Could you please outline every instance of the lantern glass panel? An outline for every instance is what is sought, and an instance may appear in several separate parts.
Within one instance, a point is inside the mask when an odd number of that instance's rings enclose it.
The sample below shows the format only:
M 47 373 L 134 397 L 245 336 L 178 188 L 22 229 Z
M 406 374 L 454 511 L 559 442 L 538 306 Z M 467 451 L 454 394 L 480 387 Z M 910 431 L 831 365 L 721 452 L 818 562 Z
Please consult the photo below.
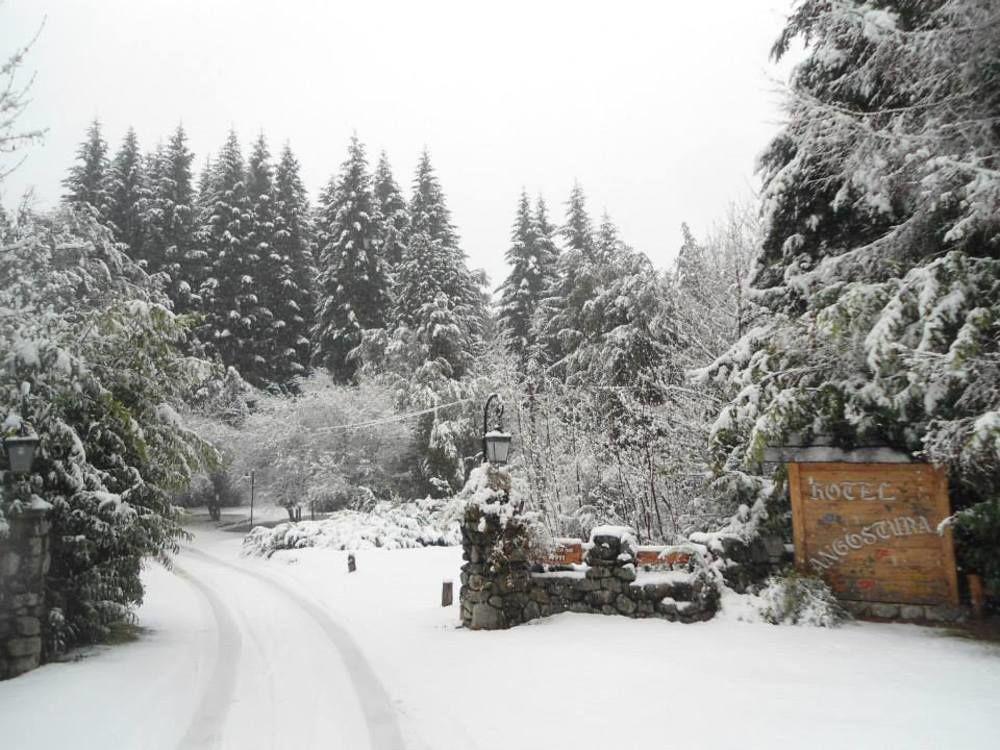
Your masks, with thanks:
M 11 471 L 16 474 L 30 473 L 38 443 L 37 438 L 27 437 L 6 438 L 4 443 L 8 456 Z

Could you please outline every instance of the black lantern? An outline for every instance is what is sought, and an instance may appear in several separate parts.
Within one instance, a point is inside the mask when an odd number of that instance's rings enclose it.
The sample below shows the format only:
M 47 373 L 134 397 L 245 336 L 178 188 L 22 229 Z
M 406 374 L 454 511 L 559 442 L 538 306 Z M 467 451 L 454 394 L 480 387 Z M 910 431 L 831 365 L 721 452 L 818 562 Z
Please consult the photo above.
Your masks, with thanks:
M 503 430 L 502 422 L 503 408 L 499 395 L 495 393 L 489 396 L 484 408 L 483 434 L 483 461 L 496 466 L 501 466 L 507 464 L 511 446 L 512 436 Z M 489 430 L 489 418 L 490 406 L 495 403 L 495 429 Z
M 30 472 L 39 442 L 38 436 L 23 430 L 23 434 L 2 439 L 3 445 L 8 457 L 11 471 L 15 474 L 25 474 Z
M 501 466 L 507 463 L 511 445 L 512 438 L 511 434 L 494 430 L 485 434 L 484 438 L 486 457 L 487 461 L 492 465 Z

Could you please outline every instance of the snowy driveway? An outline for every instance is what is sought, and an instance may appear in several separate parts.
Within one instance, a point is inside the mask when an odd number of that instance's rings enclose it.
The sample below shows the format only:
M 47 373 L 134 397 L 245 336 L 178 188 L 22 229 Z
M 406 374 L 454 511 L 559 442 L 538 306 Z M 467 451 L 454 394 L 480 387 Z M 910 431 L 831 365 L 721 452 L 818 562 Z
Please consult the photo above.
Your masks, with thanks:
M 76 662 L 48 666 L 14 681 L 0 683 L 0 723 L 17 750 L 54 747 L 181 749 L 327 748 L 401 750 L 404 746 L 390 699 L 351 637 L 314 603 L 263 574 L 195 548 L 186 548 L 176 559 L 175 575 L 155 566 L 144 573 L 149 591 L 140 621 L 147 633 L 137 642 L 105 650 Z
M 197 586 L 211 606 L 218 630 L 218 656 L 203 699 L 181 744 L 181 748 L 318 747 L 371 748 L 375 750 L 400 750 L 404 747 L 390 699 L 351 636 L 314 603 L 262 573 L 222 560 L 193 547 L 182 554 L 178 572 Z M 303 709 L 308 720 L 294 720 Z M 251 727 L 251 733 L 241 732 L 242 727 Z

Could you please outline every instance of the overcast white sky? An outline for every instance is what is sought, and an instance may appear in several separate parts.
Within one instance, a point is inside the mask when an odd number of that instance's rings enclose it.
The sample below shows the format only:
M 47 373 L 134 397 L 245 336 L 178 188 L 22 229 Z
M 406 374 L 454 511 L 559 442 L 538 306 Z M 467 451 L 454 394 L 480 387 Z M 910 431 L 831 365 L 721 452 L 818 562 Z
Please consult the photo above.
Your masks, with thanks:
M 381 148 L 388 152 L 399 182 L 408 189 L 419 150 L 428 145 L 473 267 L 485 267 L 496 284 L 507 274 L 503 261 L 520 188 L 543 194 L 559 220 L 574 178 L 583 183 L 595 221 L 605 208 L 621 228 L 624 238 L 665 268 L 676 254 L 683 220 L 701 235 L 723 214 L 728 201 L 749 196 L 759 187 L 753 165 L 782 118 L 773 80 L 786 78 L 788 65 L 772 66 L 767 54 L 790 9 L 790 0 L 715 0 L 711 2 L 508 0 L 502 2 L 267 0 L 0 0 L 0 57 L 31 37 L 44 18 L 45 27 L 25 66 L 38 75 L 23 125 L 49 128 L 45 141 L 3 185 L 3 202 L 10 206 L 29 185 L 47 205 L 59 199 L 61 180 L 89 121 L 99 116 L 113 151 L 130 123 L 148 148 L 183 120 L 199 167 L 234 126 L 245 144 L 263 129 L 275 152 L 287 138 L 303 164 L 305 182 L 314 195 L 344 159 L 348 137 L 356 129 L 374 159 Z

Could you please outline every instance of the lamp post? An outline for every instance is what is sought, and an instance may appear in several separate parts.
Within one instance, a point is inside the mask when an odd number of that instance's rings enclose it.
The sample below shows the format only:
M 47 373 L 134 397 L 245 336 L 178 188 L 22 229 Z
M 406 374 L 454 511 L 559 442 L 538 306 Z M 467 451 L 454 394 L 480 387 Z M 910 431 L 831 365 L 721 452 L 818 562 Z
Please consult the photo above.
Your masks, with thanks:
M 506 465 L 508 459 L 512 440 L 512 436 L 503 430 L 502 419 L 504 408 L 498 393 L 492 393 L 485 402 L 483 417 L 483 462 L 498 466 Z M 490 406 L 494 404 L 495 420 L 493 430 L 489 428 Z
M 244 475 L 244 479 L 249 479 L 250 485 L 250 509 L 249 530 L 252 530 L 253 526 L 254 499 L 255 483 L 255 473 L 252 469 L 249 473 Z

